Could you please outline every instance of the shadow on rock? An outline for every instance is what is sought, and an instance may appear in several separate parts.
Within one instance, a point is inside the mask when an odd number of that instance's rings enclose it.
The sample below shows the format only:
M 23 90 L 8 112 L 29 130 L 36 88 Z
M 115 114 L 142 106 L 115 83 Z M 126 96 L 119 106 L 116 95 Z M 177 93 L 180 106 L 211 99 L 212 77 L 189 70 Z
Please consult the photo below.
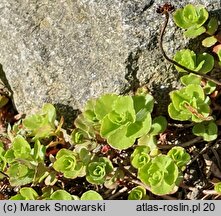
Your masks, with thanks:
M 73 109 L 71 106 L 62 104 L 61 103 L 58 103 L 54 104 L 54 105 L 57 111 L 57 117 L 58 121 L 63 115 L 64 119 L 64 123 L 63 128 L 67 129 L 69 128 L 73 128 L 74 124 L 74 120 L 76 119 L 77 115 L 81 114 L 80 113 L 80 110 Z

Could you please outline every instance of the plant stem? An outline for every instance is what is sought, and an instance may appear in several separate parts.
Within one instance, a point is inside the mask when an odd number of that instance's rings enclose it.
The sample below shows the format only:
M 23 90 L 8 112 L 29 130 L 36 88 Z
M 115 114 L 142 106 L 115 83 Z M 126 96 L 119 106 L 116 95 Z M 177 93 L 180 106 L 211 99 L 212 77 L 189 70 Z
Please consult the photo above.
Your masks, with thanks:
M 214 190 L 203 190 L 202 192 L 207 195 L 221 195 L 219 193 Z
M 171 63 L 172 64 L 180 68 L 181 68 L 187 72 L 190 73 L 201 76 L 201 77 L 205 79 L 213 82 L 218 85 L 221 85 L 221 82 L 205 74 L 202 74 L 198 72 L 191 70 L 182 65 L 181 65 L 175 61 L 169 58 L 165 52 L 163 46 L 163 39 L 165 32 L 169 19 L 169 12 L 165 10 L 163 13 L 164 15 L 165 13 L 165 21 L 162 28 L 160 35 L 160 38 L 159 43 L 160 49 L 165 59 Z
M 119 191 L 108 198 L 110 200 L 112 200 L 116 198 L 122 194 L 122 193 L 126 192 L 128 188 L 127 187 L 123 187 L 123 188 L 119 190 Z
M 5 177 L 9 178 L 9 176 L 5 173 L 1 171 L 0 170 L 0 174 L 4 175 Z
M 180 146 L 186 148 L 184 147 L 188 147 L 195 144 L 196 143 L 203 140 L 202 137 L 197 137 L 191 140 L 180 144 L 174 145 L 158 145 L 156 146 L 160 149 L 167 149 L 165 150 L 169 149 L 168 150 L 176 146 Z

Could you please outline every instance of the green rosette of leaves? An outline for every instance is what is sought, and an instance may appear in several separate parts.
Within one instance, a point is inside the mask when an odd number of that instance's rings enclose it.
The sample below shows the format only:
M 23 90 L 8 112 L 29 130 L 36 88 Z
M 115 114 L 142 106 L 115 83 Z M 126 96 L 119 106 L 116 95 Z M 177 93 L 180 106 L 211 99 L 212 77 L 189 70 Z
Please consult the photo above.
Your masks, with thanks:
M 191 84 L 181 89 L 173 91 L 170 93 L 170 97 L 172 101 L 169 106 L 168 108 L 168 112 L 171 118 L 175 120 L 185 121 L 186 120 L 190 120 L 194 122 L 201 122 L 203 121 L 212 119 L 210 115 L 210 107 L 209 105 L 210 101 L 208 97 L 206 97 L 202 87 L 198 85 L 194 84 Z
M 159 195 L 168 194 L 175 192 L 176 186 L 176 182 L 178 178 L 179 173 L 177 165 L 174 162 L 169 156 L 165 155 L 161 155 L 157 156 L 151 161 L 147 164 L 141 167 L 138 171 L 138 178 L 145 184 L 150 187 L 151 191 L 155 194 Z
M 89 183 L 96 184 L 103 184 L 106 180 L 107 175 L 111 173 L 113 170 L 113 166 L 111 162 L 108 158 L 102 157 L 98 157 L 100 158 L 95 158 L 92 162 L 87 165 L 86 172 L 86 178 Z
M 146 190 L 145 188 L 141 186 L 136 186 L 138 187 L 134 187 L 129 193 L 128 200 L 141 200 L 147 198 L 146 194 Z
M 9 168 L 7 169 L 7 173 L 10 178 L 9 180 L 11 184 L 11 185 L 16 186 L 24 185 L 32 182 L 34 178 L 35 171 L 37 163 L 33 160 L 33 158 L 31 154 L 31 148 L 29 144 L 25 139 L 25 138 L 20 135 L 17 135 L 14 139 L 12 143 L 12 147 L 6 151 L 5 155 L 4 156 L 6 160 L 9 165 Z
M 28 184 L 32 182 L 33 182 L 34 177 L 35 173 L 35 166 L 30 162 L 23 160 L 19 160 L 11 163 L 6 173 L 9 177 L 9 181 L 12 186 L 19 186 Z
M 106 139 L 109 145 L 114 148 L 121 150 L 126 149 L 130 147 L 134 144 L 135 140 L 145 134 L 150 130 L 151 126 L 151 114 L 153 107 L 154 102 L 152 96 L 148 94 L 137 95 L 133 96 L 121 96 L 114 94 L 106 94 L 97 99 L 89 100 L 86 105 L 82 114 L 75 120 L 75 124 L 78 130 L 77 132 L 81 131 L 81 135 L 74 132 L 72 138 L 75 143 L 79 141 L 79 140 L 96 137 L 97 134 L 100 134 L 102 138 Z
M 140 168 L 144 165 L 148 163 L 150 160 L 149 152 L 150 154 L 150 148 L 147 146 L 137 146 L 132 154 L 130 158 L 132 166 L 138 169 L 139 168 Z
M 143 135 L 149 131 L 151 127 L 151 112 L 153 108 L 153 100 L 152 96 L 148 95 L 144 96 L 138 95 L 133 97 L 129 96 L 118 96 L 113 102 L 110 107 L 109 106 L 106 110 L 104 106 L 99 105 L 103 99 L 98 100 L 98 104 L 96 104 L 96 108 L 95 112 L 96 112 L 100 119 L 101 124 L 100 133 L 102 137 L 107 139 L 108 142 L 113 148 L 121 150 L 126 149 L 130 147 L 134 144 L 135 140 Z
M 56 112 L 55 108 L 52 104 L 46 103 L 48 104 L 44 104 L 43 108 L 39 112 L 39 113 L 31 115 L 24 119 L 23 122 L 24 127 L 28 130 L 33 137 L 34 140 L 50 137 L 54 133 L 55 129 Z
M 175 53 L 174 60 L 175 61 L 181 65 L 193 71 L 194 71 L 205 74 L 212 70 L 214 66 L 214 60 L 213 56 L 207 53 L 195 54 L 195 52 L 189 49 L 183 49 Z M 175 66 L 179 73 L 180 72 L 185 72 L 185 70 L 176 66 Z
M 194 38 L 200 35 L 205 32 L 206 32 L 206 28 L 203 25 L 207 20 L 209 16 L 208 12 L 207 11 L 204 6 L 201 5 L 195 6 L 191 4 L 189 4 L 184 7 L 185 8 L 178 9 L 175 11 L 173 15 L 174 21 L 175 22 L 177 26 L 186 30 L 184 34 L 186 36 L 192 38 Z
M 182 170 L 185 169 L 186 164 L 190 161 L 191 157 L 190 156 L 183 147 L 175 146 L 177 147 L 173 147 L 167 154 L 170 158 L 171 157 L 174 162 L 175 162 L 178 167 L 178 168 Z
M 78 155 L 74 152 L 70 150 L 66 149 L 60 149 L 56 156 L 56 160 L 53 165 L 53 168 L 57 171 L 63 173 L 64 177 L 73 179 L 79 176 L 81 173 L 83 167 L 83 163 L 78 159 Z
M 41 145 L 40 141 L 36 141 L 34 145 L 34 148 L 31 148 L 30 144 L 27 142 L 25 138 L 20 135 L 17 135 L 13 140 L 11 148 L 6 151 L 4 155 L 4 157 L 8 165 L 7 173 L 10 179 L 9 180 L 11 184 L 15 186 L 19 186 L 27 184 L 33 182 L 35 182 L 37 177 L 41 178 L 40 177 L 39 175 L 46 175 L 45 170 L 41 171 L 40 171 L 39 167 L 43 166 L 44 167 L 43 163 L 45 155 L 45 146 Z

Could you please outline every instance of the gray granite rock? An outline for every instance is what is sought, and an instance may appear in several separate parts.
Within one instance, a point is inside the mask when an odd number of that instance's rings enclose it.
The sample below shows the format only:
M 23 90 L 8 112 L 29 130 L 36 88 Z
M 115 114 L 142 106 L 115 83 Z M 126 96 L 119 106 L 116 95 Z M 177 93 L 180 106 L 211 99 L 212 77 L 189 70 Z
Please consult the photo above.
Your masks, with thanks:
M 161 16 L 155 12 L 158 5 L 166 1 L 158 0 L 54 0 L 25 0 L 0 0 L 0 63 L 3 67 L 4 75 L 12 90 L 15 105 L 19 112 L 31 113 L 47 101 L 56 105 L 62 111 L 69 112 L 73 110 L 80 109 L 89 98 L 98 96 L 106 92 L 124 93 L 140 84 L 146 84 L 160 102 L 160 98 L 167 99 L 166 93 L 177 86 L 177 76 L 172 66 L 164 60 L 158 48 L 158 36 L 163 20 Z M 188 46 L 189 41 L 184 39 L 180 40 L 182 33 L 174 25 L 171 20 L 165 38 L 165 48 L 170 56 L 181 47 Z M 220 9 L 220 1 L 216 0 L 207 1 L 203 0 L 182 1 L 176 0 L 172 2 L 177 8 L 189 3 L 200 3 L 204 5 L 211 11 Z

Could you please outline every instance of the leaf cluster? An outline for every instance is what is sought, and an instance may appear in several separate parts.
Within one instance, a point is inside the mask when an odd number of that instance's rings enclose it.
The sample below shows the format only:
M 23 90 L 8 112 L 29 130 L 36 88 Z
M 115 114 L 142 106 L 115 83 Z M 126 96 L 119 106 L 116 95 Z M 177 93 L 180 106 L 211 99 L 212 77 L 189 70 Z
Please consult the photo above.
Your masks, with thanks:
M 177 186 L 179 185 L 181 180 L 182 172 L 185 168 L 186 164 L 190 161 L 190 155 L 186 152 L 184 148 L 180 147 L 173 147 L 167 154 L 167 155 L 160 154 L 152 158 L 147 162 L 138 168 L 138 178 L 145 184 L 151 188 L 152 193 L 159 195 L 174 193 L 178 188 Z
M 191 121 L 195 124 L 192 129 L 193 134 L 200 136 L 206 141 L 211 141 L 217 139 L 218 127 L 216 123 L 216 117 L 213 113 L 212 104 L 216 103 L 213 94 L 217 94 L 217 85 L 213 82 L 208 80 L 204 80 L 200 74 L 206 74 L 212 72 L 221 59 L 219 54 L 221 54 L 219 41 L 218 22 L 216 17 L 210 17 L 205 7 L 200 5 L 196 6 L 189 4 L 183 8 L 176 10 L 173 15 L 174 21 L 178 27 L 185 29 L 184 35 L 188 37 L 195 38 L 204 33 L 209 36 L 202 41 L 202 45 L 209 48 L 212 47 L 212 50 L 208 50 L 210 53 L 215 52 L 217 56 L 212 55 L 205 52 L 200 54 L 197 54 L 193 51 L 189 49 L 183 49 L 177 52 L 174 56 L 174 61 L 190 70 L 198 73 L 200 75 L 189 73 L 188 75 L 186 70 L 177 66 L 175 66 L 178 72 L 182 72 L 180 80 L 184 87 L 179 90 L 172 91 L 170 94 L 171 102 L 168 108 L 168 112 L 171 118 L 180 121 Z
M 19 190 L 18 194 L 15 195 L 10 198 L 10 200 L 103 200 L 102 196 L 100 194 L 93 190 L 89 190 L 85 192 L 79 197 L 76 195 L 72 195 L 66 191 L 64 190 L 59 189 L 55 191 L 46 189 L 45 188 L 41 196 L 32 188 L 26 187 L 24 187 Z
M 12 200 L 101 200 L 106 195 L 92 190 L 81 189 L 79 194 L 71 194 L 65 188 L 66 182 L 85 182 L 91 186 L 114 191 L 123 187 L 130 188 L 127 196 L 129 200 L 140 200 L 149 199 L 148 193 L 159 195 L 171 194 L 176 192 L 183 178 L 183 173 L 190 160 L 190 156 L 184 148 L 176 146 L 167 151 L 161 151 L 157 145 L 160 137 L 167 129 L 167 119 L 162 116 L 155 116 L 153 111 L 154 107 L 154 98 L 143 88 L 139 88 L 135 94 L 129 95 L 105 94 L 95 99 L 90 99 L 86 104 L 82 112 L 74 121 L 74 128 L 68 131 L 63 128 L 63 117 L 58 122 L 55 107 L 51 104 L 45 104 L 40 111 L 8 127 L 7 138 L 11 143 L 8 147 L 0 141 L 0 163 L 1 179 L 7 178 L 11 186 L 21 189 L 16 195 L 11 197 Z M 218 24 L 214 17 L 210 18 L 208 13 L 203 6 L 194 6 L 189 4 L 182 9 L 178 9 L 174 14 L 174 20 L 177 25 L 185 30 L 185 36 L 194 38 L 204 33 L 210 35 L 201 43 L 206 47 L 213 46 L 213 51 L 218 55 L 214 57 L 211 52 L 198 54 L 188 49 L 184 49 L 177 52 L 174 57 L 174 61 L 195 73 L 189 73 L 184 69 L 176 66 L 181 76 L 180 81 L 185 86 L 180 89 L 170 92 L 171 103 L 168 108 L 169 115 L 172 119 L 180 121 L 189 121 L 193 123 L 192 133 L 202 137 L 206 141 L 211 141 L 217 139 L 218 129 L 216 122 L 216 116 L 213 111 L 212 106 L 217 87 L 214 82 L 202 79 L 201 74 L 209 74 L 221 60 L 221 49 L 219 43 L 217 30 Z M 0 106 L 8 102 L 0 98 Z M 38 187 L 41 186 L 41 190 L 34 191 L 33 186 Z M 214 189 L 219 190 L 218 183 Z M 139 182 L 139 187 L 133 182 Z

